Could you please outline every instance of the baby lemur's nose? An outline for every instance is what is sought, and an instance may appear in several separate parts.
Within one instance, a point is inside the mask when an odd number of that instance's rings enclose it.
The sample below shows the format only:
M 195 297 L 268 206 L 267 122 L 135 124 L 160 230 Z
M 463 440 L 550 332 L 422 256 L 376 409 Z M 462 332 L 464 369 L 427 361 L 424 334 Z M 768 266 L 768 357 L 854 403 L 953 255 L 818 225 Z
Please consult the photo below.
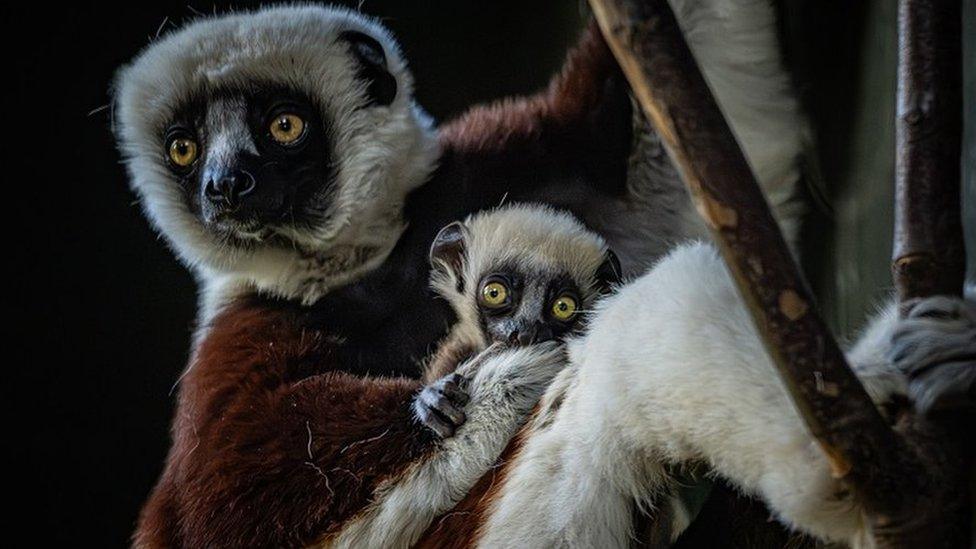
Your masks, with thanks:
M 536 323 L 529 326 L 524 326 L 511 332 L 509 336 L 509 345 L 527 345 L 544 341 L 552 338 L 552 336 L 549 330 L 539 323 Z

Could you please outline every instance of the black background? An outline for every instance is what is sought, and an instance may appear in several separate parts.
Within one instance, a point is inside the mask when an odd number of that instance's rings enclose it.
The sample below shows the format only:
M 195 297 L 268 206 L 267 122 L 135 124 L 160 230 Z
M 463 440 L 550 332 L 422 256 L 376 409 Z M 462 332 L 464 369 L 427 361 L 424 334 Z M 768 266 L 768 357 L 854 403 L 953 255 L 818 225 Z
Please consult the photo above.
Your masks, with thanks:
M 13 464 L 7 468 L 7 484 L 15 489 L 13 529 L 23 528 L 42 542 L 65 541 L 112 547 L 126 544 L 141 503 L 158 474 L 168 445 L 168 429 L 173 401 L 171 389 L 185 363 L 196 305 L 194 281 L 150 229 L 128 188 L 110 130 L 109 87 L 115 69 L 136 54 L 160 28 L 167 31 L 194 13 L 182 2 L 129 2 L 117 6 L 74 4 L 69 8 L 23 5 L 0 8 L 8 30 L 3 33 L 5 140 L 2 185 L 7 270 L 12 281 L 5 284 L 8 316 L 2 368 L 9 373 L 4 404 L 7 429 L 3 451 Z M 418 2 L 369 0 L 361 10 L 381 17 L 399 39 L 416 76 L 418 99 L 439 122 L 477 102 L 535 90 L 545 84 L 586 18 L 586 6 L 576 2 Z M 844 73 L 853 62 L 837 63 L 855 36 L 860 15 L 839 6 L 813 9 L 808 2 L 788 2 L 799 26 L 783 25 L 789 42 L 806 44 L 790 52 L 802 81 L 819 84 L 802 86 L 814 113 L 842 105 L 852 86 Z M 214 4 L 193 2 L 195 10 L 212 12 Z M 842 127 L 830 127 L 831 134 L 844 135 Z M 216 11 L 225 11 L 231 4 L 217 3 Z M 248 8 L 248 2 L 234 2 L 233 7 Z

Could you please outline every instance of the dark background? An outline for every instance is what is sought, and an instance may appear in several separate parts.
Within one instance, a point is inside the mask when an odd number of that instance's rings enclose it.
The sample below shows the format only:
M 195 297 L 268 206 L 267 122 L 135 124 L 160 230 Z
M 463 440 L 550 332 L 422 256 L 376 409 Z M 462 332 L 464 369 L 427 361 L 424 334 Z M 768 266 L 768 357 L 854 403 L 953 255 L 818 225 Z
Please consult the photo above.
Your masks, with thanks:
M 166 452 L 173 399 L 171 389 L 186 361 L 196 302 L 194 281 L 149 228 L 128 188 L 110 132 L 109 86 L 115 69 L 136 54 L 160 29 L 165 32 L 194 14 L 183 2 L 131 2 L 116 6 L 94 2 L 64 8 L 21 6 L 0 8 L 9 31 L 3 33 L 6 146 L 3 172 L 4 222 L 12 282 L 6 284 L 11 319 L 2 366 L 14 376 L 6 384 L 4 453 L 12 459 L 7 482 L 16 488 L 14 521 L 42 521 L 39 530 L 15 523 L 45 542 L 57 540 L 112 546 L 125 545 L 141 503 L 159 472 Z M 846 332 L 885 284 L 891 199 L 875 196 L 890 188 L 890 121 L 893 95 L 893 2 L 797 1 L 779 2 L 785 13 L 782 29 L 790 60 L 820 134 L 827 194 L 839 208 L 815 212 L 808 234 L 806 261 L 835 326 Z M 587 17 L 585 4 L 577 2 L 420 2 L 367 0 L 361 11 L 382 17 L 400 41 L 416 76 L 418 101 L 440 122 L 478 102 L 532 91 L 544 85 Z M 257 5 L 249 2 L 191 3 L 203 13 Z M 830 304 L 852 294 L 856 303 L 839 309 Z M 882 260 L 850 262 L 850 257 L 865 258 L 864 251 Z

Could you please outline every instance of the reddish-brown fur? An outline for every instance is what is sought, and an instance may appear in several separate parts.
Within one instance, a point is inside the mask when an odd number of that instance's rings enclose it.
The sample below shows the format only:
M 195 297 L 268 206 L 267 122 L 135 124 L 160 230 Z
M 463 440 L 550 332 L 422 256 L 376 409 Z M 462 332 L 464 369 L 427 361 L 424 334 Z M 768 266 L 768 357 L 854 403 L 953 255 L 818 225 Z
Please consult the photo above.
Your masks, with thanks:
M 568 53 L 563 69 L 551 82 L 547 89 L 535 95 L 472 108 L 461 117 L 441 128 L 442 141 L 451 148 L 466 151 L 495 152 L 509 152 L 528 143 L 556 148 L 549 141 L 576 140 L 588 148 L 594 144 L 590 133 L 574 131 L 561 131 L 561 128 L 586 126 L 590 118 L 597 118 L 596 111 L 604 97 L 604 87 L 620 72 L 595 23 L 583 33 L 577 46 Z M 560 142 L 560 151 L 580 151 L 572 148 L 564 149 Z M 596 132 L 602 128 L 591 128 Z
M 412 420 L 410 405 L 420 382 L 403 378 L 368 378 L 335 371 L 334 348 L 340 344 L 319 331 L 304 326 L 299 313 L 269 309 L 257 301 L 243 300 L 226 308 L 214 321 L 182 381 L 177 413 L 173 426 L 174 440 L 165 471 L 143 511 L 134 544 L 147 547 L 277 546 L 304 545 L 329 532 L 366 506 L 379 482 L 397 474 L 431 448 L 433 439 Z
M 474 355 L 476 349 L 470 344 L 453 341 L 449 339 L 442 343 L 425 368 L 422 380 L 424 384 L 428 384 L 437 380 L 455 371 L 460 363 L 466 359 Z

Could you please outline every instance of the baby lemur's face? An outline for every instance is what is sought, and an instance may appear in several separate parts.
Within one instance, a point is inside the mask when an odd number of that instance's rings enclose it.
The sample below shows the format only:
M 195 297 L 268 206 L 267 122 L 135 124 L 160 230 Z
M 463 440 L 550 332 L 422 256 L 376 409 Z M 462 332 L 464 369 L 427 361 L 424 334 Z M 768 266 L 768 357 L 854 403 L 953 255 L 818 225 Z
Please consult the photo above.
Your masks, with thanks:
M 431 247 L 432 284 L 439 294 L 449 300 L 458 316 L 458 322 L 477 331 L 485 344 L 500 342 L 512 345 L 524 345 L 562 338 L 580 326 L 582 317 L 587 308 L 619 278 L 619 264 L 599 236 L 587 230 L 571 215 L 540 206 L 517 205 L 478 214 L 461 223 L 452 223 L 440 231 Z
M 482 330 L 491 342 L 503 342 L 514 345 L 524 345 L 559 338 L 577 326 L 582 299 L 580 289 L 568 272 L 552 272 L 544 269 L 525 271 L 516 265 L 500 267 L 485 274 L 479 281 L 476 298 Z

